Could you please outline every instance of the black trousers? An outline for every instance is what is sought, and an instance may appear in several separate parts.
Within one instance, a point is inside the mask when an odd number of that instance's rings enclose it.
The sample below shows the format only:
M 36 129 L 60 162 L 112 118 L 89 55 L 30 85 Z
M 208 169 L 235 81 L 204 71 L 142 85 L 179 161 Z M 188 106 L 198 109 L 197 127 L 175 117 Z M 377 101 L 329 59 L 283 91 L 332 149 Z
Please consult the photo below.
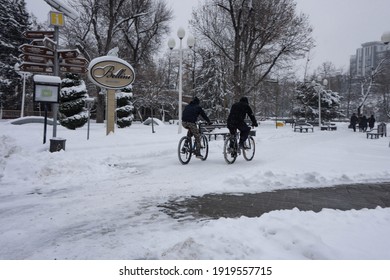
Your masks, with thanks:
M 243 123 L 233 124 L 228 124 L 227 126 L 229 130 L 230 134 L 234 135 L 237 131 L 237 128 L 240 132 L 240 138 L 239 143 L 242 144 L 247 140 L 250 131 L 250 127 L 244 122 Z

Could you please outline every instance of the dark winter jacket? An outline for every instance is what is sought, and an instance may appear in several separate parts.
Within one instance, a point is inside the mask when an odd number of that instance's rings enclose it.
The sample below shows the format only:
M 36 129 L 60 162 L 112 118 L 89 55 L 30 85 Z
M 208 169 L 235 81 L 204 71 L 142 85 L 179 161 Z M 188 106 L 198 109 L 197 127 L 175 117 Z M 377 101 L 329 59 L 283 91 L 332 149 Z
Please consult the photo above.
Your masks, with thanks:
M 359 126 L 359 127 L 364 128 L 362 129 L 367 128 L 368 124 L 368 122 L 366 116 L 364 116 L 360 119 Z
M 358 121 L 358 119 L 356 115 L 354 113 L 351 117 L 350 123 L 352 124 L 350 125 L 356 125 Z
M 210 119 L 208 117 L 205 113 L 203 109 L 200 107 L 199 103 L 200 103 L 198 98 L 195 97 L 193 101 L 191 101 L 189 105 L 186 106 L 182 114 L 182 121 L 185 122 L 195 123 L 197 120 L 199 115 L 201 115 L 204 120 L 209 123 L 211 123 Z
M 372 129 L 374 127 L 376 119 L 375 121 L 375 119 L 373 115 L 371 115 L 371 116 L 368 120 L 369 127 Z
M 245 123 L 245 120 L 247 114 L 252 122 L 252 126 L 258 126 L 255 116 L 254 116 L 251 108 L 248 103 L 248 98 L 244 97 L 240 99 L 240 101 L 232 105 L 227 121 L 228 126 L 237 126 L 241 124 Z

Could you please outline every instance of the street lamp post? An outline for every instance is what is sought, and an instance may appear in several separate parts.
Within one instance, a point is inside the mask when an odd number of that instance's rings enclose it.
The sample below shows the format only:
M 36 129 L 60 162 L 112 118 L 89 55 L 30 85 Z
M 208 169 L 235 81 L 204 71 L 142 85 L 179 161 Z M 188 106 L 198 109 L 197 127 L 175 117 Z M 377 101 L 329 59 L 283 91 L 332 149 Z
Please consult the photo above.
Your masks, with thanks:
M 182 65 L 183 55 L 182 44 L 182 40 L 185 36 L 185 32 L 184 28 L 180 27 L 177 32 L 177 35 L 180 41 L 179 50 L 179 95 L 178 114 L 179 122 L 178 133 L 180 134 L 182 131 Z M 175 46 L 175 41 L 172 37 L 168 42 L 168 45 L 171 51 Z M 194 39 L 189 39 L 194 37 L 190 36 L 188 37 L 187 43 L 190 48 L 192 48 L 195 41 Z
M 21 118 L 24 117 L 25 98 L 26 92 L 26 78 L 29 73 L 21 71 L 20 72 L 19 64 L 17 64 L 14 66 L 15 70 L 19 72 L 19 74 L 23 76 L 23 80 L 22 95 L 21 109 L 20 116 Z
M 323 85 L 319 84 L 319 87 L 316 86 L 317 84 L 316 80 L 313 80 L 311 84 L 315 89 L 317 91 L 318 97 L 318 108 L 319 112 L 318 114 L 319 118 L 318 122 L 319 126 L 319 130 L 321 130 L 321 95 L 322 85 L 325 86 L 327 86 L 328 82 L 327 79 L 323 79 L 322 84 Z M 317 81 L 321 82 L 321 78 L 319 75 L 317 78 Z
M 385 44 L 389 44 L 390 40 L 390 31 L 387 31 L 386 33 L 385 31 L 381 37 L 381 41 Z
M 24 111 L 25 103 L 26 87 L 26 77 L 28 73 L 24 72 L 20 72 L 23 74 L 23 85 L 22 96 L 21 113 L 21 117 L 24 117 Z

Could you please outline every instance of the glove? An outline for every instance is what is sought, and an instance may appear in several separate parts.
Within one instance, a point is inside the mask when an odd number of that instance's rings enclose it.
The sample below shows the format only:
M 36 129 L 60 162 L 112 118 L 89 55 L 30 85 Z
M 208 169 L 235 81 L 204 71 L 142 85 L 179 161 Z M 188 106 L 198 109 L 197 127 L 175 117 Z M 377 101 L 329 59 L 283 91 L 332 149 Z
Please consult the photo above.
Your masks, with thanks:
M 207 125 L 212 125 L 212 122 L 208 122 Z
M 252 123 L 252 127 L 258 127 L 258 123 L 256 122 L 257 123 Z

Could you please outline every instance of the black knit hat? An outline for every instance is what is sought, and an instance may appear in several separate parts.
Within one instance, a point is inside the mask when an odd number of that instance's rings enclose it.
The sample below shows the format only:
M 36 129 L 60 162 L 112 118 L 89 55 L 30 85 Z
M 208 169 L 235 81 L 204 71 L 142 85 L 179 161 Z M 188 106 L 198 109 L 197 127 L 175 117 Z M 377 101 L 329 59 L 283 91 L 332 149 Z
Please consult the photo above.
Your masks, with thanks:
M 197 105 L 199 105 L 200 104 L 200 100 L 196 97 L 195 96 L 192 102 Z
M 249 104 L 248 98 L 246 97 L 242 97 L 240 100 L 240 102 L 245 102 L 243 103 Z

